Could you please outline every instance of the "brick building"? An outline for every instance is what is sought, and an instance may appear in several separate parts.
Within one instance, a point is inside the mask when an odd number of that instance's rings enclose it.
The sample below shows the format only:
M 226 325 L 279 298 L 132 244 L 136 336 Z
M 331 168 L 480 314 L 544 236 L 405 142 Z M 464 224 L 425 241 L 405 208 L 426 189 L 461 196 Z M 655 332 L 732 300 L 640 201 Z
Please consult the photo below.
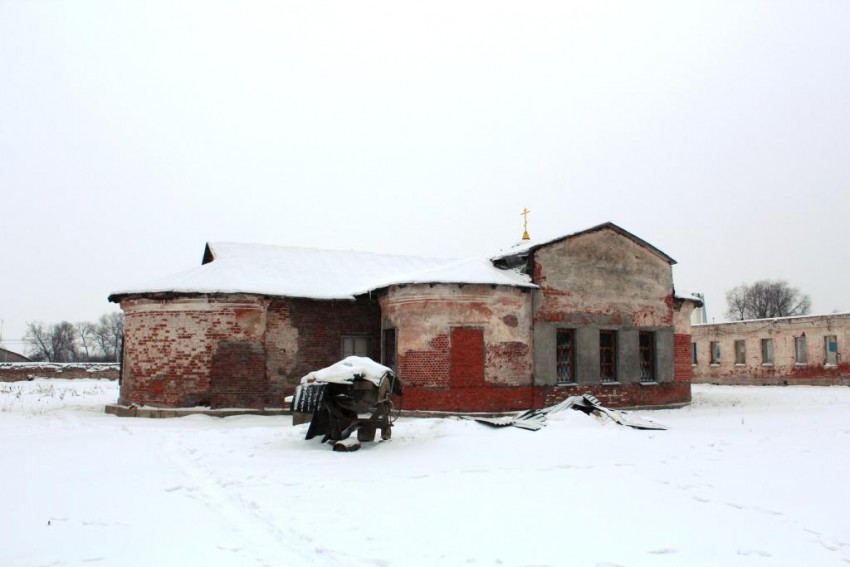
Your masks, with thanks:
M 845 354 L 850 350 L 850 314 L 833 314 L 829 315 L 802 316 L 697 325 L 693 326 L 692 360 L 695 381 L 703 383 L 734 384 L 807 384 L 826 385 L 833 384 L 850 385 L 850 361 Z
M 613 407 L 683 404 L 690 401 L 691 365 L 690 314 L 698 300 L 675 297 L 672 278 L 673 258 L 614 224 L 608 223 L 541 243 L 526 242 L 490 258 L 454 260 L 226 243 L 208 243 L 200 266 L 139 288 L 113 293 L 109 299 L 120 304 L 125 314 L 125 342 L 120 403 L 173 407 L 279 407 L 303 375 L 353 354 L 368 356 L 396 369 L 404 384 L 403 408 L 451 411 L 499 411 L 540 407 L 589 391 Z

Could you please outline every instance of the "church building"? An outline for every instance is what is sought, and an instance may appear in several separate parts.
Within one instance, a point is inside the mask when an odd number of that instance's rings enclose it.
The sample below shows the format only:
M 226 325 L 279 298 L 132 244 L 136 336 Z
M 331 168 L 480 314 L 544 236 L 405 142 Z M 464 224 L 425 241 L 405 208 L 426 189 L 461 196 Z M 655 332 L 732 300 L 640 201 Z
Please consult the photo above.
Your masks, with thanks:
M 352 355 L 368 356 L 396 370 L 403 384 L 402 409 L 459 412 L 490 412 L 545 407 L 573 395 L 591 393 L 613 407 L 671 406 L 689 403 L 692 372 L 690 315 L 699 300 L 675 295 L 672 276 L 673 258 L 613 223 L 608 223 L 542 242 L 527 241 L 490 257 L 466 259 L 429 258 L 224 242 L 206 244 L 201 265 L 140 287 L 114 293 L 108 298 L 125 312 L 125 339 L 119 404 L 163 407 L 280 408 L 304 375 Z

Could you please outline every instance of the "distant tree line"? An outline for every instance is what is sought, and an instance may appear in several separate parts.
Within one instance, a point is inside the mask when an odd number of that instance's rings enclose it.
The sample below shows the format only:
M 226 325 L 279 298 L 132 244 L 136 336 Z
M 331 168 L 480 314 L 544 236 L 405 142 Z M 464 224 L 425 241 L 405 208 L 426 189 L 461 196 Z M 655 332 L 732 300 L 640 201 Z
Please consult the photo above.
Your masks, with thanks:
M 790 286 L 785 280 L 760 280 L 750 285 L 742 284 L 727 292 L 727 316 L 731 321 L 806 315 L 810 313 L 811 303 L 809 296 Z
M 29 322 L 24 336 L 28 357 L 35 361 L 58 362 L 115 362 L 119 360 L 124 333 L 124 315 L 121 311 L 101 315 L 97 322 L 81 322 L 73 324 L 65 321 L 48 325 L 40 322 Z

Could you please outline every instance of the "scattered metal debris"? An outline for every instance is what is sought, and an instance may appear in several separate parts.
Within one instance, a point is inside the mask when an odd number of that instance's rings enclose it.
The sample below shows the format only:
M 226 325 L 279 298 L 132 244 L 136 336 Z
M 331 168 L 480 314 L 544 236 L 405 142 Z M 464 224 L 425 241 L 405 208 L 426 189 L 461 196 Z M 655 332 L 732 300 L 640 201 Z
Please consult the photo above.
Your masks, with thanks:
M 666 430 L 667 427 L 647 419 L 631 416 L 627 412 L 603 407 L 597 398 L 590 394 L 585 394 L 581 396 L 572 396 L 556 405 L 536 410 L 529 410 L 513 415 L 493 417 L 462 416 L 465 418 L 496 427 L 511 426 L 534 431 L 541 429 L 545 426 L 548 415 L 569 409 L 577 410 L 589 415 L 594 413 L 608 417 L 618 424 L 638 429 Z

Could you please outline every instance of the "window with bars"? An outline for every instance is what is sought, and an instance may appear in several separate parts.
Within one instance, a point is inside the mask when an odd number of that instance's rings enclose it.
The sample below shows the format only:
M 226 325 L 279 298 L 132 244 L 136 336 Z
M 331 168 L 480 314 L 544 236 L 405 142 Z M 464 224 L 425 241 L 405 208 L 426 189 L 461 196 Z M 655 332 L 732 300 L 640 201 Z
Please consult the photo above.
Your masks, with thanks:
M 599 336 L 600 370 L 600 380 L 603 382 L 617 382 L 617 332 L 610 330 L 601 330 Z
M 640 366 L 640 379 L 642 383 L 647 383 L 656 382 L 655 359 L 656 359 L 655 332 L 640 331 L 639 336 Z
M 556 366 L 557 370 L 556 383 L 560 385 L 567 384 L 573 384 L 576 382 L 575 367 L 575 331 L 572 329 L 557 329 L 556 334 Z
M 735 365 L 746 365 L 746 346 L 744 340 L 735 340 Z

